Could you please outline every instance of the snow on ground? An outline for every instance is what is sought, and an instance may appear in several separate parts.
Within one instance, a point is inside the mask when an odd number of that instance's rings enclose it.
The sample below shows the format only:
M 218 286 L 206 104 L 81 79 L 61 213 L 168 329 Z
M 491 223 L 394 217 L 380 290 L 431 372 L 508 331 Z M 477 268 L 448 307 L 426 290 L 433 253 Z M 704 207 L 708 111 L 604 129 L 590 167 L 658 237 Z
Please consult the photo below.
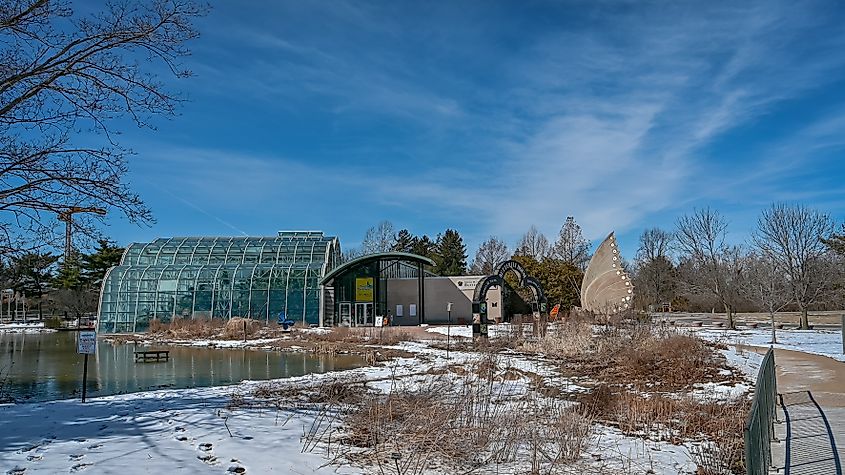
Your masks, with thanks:
M 10 323 L 0 324 L 0 333 L 50 333 L 58 330 L 44 328 L 44 322 L 38 322 L 26 323 L 20 322 L 22 323 Z
M 429 383 L 433 373 L 455 366 L 467 368 L 482 357 L 479 353 L 456 351 L 446 352 L 422 342 L 403 342 L 390 348 L 412 352 L 416 357 L 395 359 L 383 365 L 273 381 L 250 382 L 224 387 L 156 391 L 96 398 L 84 404 L 71 400 L 34 404 L 0 405 L 0 474 L 86 473 L 131 475 L 137 473 L 239 473 L 244 470 L 249 474 L 280 473 L 301 474 L 362 473 L 358 468 L 329 465 L 325 447 L 318 445 L 314 451 L 303 453 L 302 437 L 319 417 L 313 410 L 302 407 L 275 409 L 226 409 L 233 394 L 246 394 L 260 385 L 318 385 L 335 380 L 362 382 L 369 388 L 386 392 L 394 388 L 395 378 L 400 378 L 402 387 L 411 388 Z M 696 470 L 687 445 L 674 445 L 624 435 L 617 429 L 596 424 L 593 442 L 576 465 L 585 468 L 583 472 L 620 473 L 690 474 Z M 497 355 L 499 367 L 535 375 L 566 391 L 575 392 L 587 390 L 558 373 L 552 365 L 539 359 L 513 353 Z M 727 389 L 721 385 L 703 385 L 695 393 L 703 397 L 725 398 L 748 390 L 743 384 Z M 528 390 L 530 378 L 524 376 L 516 381 L 503 379 L 494 383 L 502 386 L 509 399 Z M 733 350 L 723 350 L 729 361 L 751 370 L 756 360 Z M 204 340 L 192 343 L 204 346 L 241 347 L 244 341 Z M 471 326 L 452 326 L 450 333 L 471 338 Z M 274 341 L 248 340 L 245 345 L 258 346 Z M 446 327 L 430 327 L 429 332 L 446 333 Z M 443 377 L 457 377 L 447 371 Z
M 778 343 L 772 346 L 776 348 L 826 356 L 845 363 L 845 354 L 843 354 L 842 335 L 840 331 L 820 330 L 776 330 Z M 704 339 L 723 343 L 729 345 L 742 345 L 769 348 L 771 339 L 771 329 L 747 329 L 734 331 L 726 330 L 704 329 L 700 330 L 694 329 L 693 333 Z

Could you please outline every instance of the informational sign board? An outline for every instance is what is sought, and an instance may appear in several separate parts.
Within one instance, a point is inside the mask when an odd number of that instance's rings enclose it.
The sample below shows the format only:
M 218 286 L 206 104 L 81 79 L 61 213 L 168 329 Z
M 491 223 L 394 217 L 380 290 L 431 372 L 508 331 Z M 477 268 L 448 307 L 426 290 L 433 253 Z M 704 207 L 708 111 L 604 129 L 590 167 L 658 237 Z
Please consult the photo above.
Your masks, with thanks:
M 409 316 L 411 317 L 415 317 L 417 314 L 417 309 L 416 304 L 410 304 L 409 307 Z
M 367 278 L 356 278 L 356 301 L 361 302 L 369 302 L 373 301 L 373 278 L 369 277 Z
M 403 317 L 403 305 L 401 304 L 397 304 L 396 307 L 396 311 L 395 316 L 398 317 Z
M 95 354 L 96 348 L 96 331 L 80 331 L 78 334 L 78 354 Z
M 375 319 L 375 325 L 376 327 L 380 327 L 384 326 L 384 317 L 382 316 L 376 316 Z

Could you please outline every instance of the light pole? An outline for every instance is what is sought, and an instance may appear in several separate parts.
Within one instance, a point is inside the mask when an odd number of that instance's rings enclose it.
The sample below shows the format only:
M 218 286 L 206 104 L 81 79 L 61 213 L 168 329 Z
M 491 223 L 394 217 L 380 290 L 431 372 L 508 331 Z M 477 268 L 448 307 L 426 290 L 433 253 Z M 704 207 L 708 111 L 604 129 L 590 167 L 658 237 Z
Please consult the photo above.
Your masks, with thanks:
M 447 302 L 447 313 L 448 317 L 447 332 L 447 360 L 449 359 L 450 343 L 450 339 L 451 317 L 451 312 L 453 303 L 451 302 Z

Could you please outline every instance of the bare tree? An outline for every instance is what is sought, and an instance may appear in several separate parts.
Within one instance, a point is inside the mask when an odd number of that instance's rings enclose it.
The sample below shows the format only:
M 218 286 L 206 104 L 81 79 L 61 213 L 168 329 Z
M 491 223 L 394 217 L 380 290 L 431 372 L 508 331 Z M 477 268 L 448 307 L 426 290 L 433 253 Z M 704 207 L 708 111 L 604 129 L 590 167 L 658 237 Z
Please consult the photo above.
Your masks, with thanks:
M 550 245 L 548 240 L 543 233 L 538 230 L 533 224 L 529 229 L 520 239 L 517 245 L 516 254 L 519 255 L 532 257 L 539 262 L 549 255 L 550 251 Z
M 589 243 L 583 236 L 581 228 L 575 221 L 573 217 L 569 216 L 566 220 L 560 231 L 558 238 L 551 250 L 552 256 L 575 266 L 583 271 L 585 270 L 590 259 L 589 249 L 590 247 Z
M 673 237 L 671 233 L 657 228 L 653 228 L 644 231 L 640 236 L 640 244 L 636 256 L 634 278 L 639 294 L 643 296 L 646 303 L 653 303 L 660 304 L 671 300 L 677 285 L 677 271 L 669 255 Z
M 505 242 L 494 236 L 481 243 L 477 251 L 471 269 L 472 273 L 488 275 L 492 273 L 495 268 L 498 264 L 507 260 L 510 258 L 510 253 Z
M 651 262 L 656 260 L 661 257 L 668 258 L 673 244 L 674 238 L 671 232 L 660 229 L 655 227 L 650 229 L 644 230 L 639 239 L 639 247 L 637 253 L 637 258 L 644 261 Z
M 713 295 L 722 304 L 727 315 L 729 327 L 735 328 L 733 312 L 738 301 L 744 258 L 742 249 L 736 246 L 728 246 L 725 241 L 727 230 L 727 222 L 718 212 L 709 208 L 696 210 L 690 215 L 682 216 L 677 222 L 675 239 L 683 254 L 683 265 L 679 266 L 681 280 L 688 290 L 694 293 Z
M 771 343 L 777 343 L 775 313 L 782 310 L 793 301 L 790 285 L 785 273 L 781 270 L 776 261 L 766 254 L 752 253 L 748 257 L 743 288 L 744 294 L 759 308 L 769 314 L 772 328 L 772 338 Z
M 390 221 L 385 220 L 374 226 L 366 231 L 364 239 L 361 245 L 361 251 L 363 255 L 383 252 L 387 252 L 391 250 L 396 240 L 396 234 L 394 226 Z
M 129 151 L 115 142 L 116 129 L 128 118 L 141 127 L 151 127 L 150 118 L 159 115 L 172 115 L 181 98 L 166 89 L 152 72 L 158 64 L 178 78 L 190 75 L 179 63 L 189 53 L 184 44 L 198 35 L 191 22 L 207 10 L 189 0 L 144 0 L 107 3 L 104 11 L 86 15 L 75 14 L 67 2 L 50 0 L 1 0 L 0 5 L 0 177 L 0 251 L 17 251 L 28 243 L 52 238 L 58 215 L 72 209 L 108 209 L 120 212 L 133 222 L 151 223 L 151 213 L 125 180 Z M 89 216 L 77 218 L 77 226 L 88 230 L 94 223 Z
M 768 209 L 763 211 L 758 220 L 758 228 L 755 232 L 752 239 L 757 248 L 776 263 L 788 279 L 793 299 L 801 311 L 801 329 L 809 329 L 808 310 L 811 305 L 820 301 L 831 288 L 833 284 L 833 266 L 829 248 L 825 243 L 833 235 L 835 224 L 827 214 L 799 205 L 774 204 Z

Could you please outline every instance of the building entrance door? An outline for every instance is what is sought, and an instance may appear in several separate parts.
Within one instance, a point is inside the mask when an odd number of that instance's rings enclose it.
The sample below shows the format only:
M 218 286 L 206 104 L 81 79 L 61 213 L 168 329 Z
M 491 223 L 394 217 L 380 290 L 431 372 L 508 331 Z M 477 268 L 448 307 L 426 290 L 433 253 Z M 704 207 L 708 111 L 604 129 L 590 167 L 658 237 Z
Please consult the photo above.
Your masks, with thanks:
M 351 303 L 343 302 L 340 305 L 340 312 L 339 325 L 347 327 L 352 326 Z
M 355 326 L 374 326 L 373 305 L 370 301 L 366 303 L 355 303 Z

